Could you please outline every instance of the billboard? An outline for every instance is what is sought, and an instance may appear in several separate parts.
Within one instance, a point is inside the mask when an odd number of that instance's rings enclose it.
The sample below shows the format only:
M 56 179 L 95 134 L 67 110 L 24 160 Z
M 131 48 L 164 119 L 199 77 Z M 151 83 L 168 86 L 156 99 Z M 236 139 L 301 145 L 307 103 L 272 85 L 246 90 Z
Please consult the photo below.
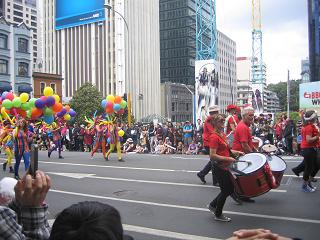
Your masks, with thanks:
M 300 109 L 304 109 L 308 110 L 315 109 L 320 109 L 320 81 L 316 81 L 318 82 L 303 83 L 299 85 L 299 105 Z
M 251 104 L 254 109 L 255 113 L 255 115 L 258 115 L 264 112 L 264 102 L 263 95 L 264 97 L 263 89 L 264 85 L 262 84 L 258 84 L 252 83 L 251 86 L 251 94 L 250 98 Z
M 196 119 L 201 119 L 203 123 L 206 119 L 208 108 L 214 105 L 218 105 L 219 95 L 219 78 L 218 69 L 219 69 L 217 61 L 212 59 L 210 60 L 200 60 L 195 62 L 195 105 Z
M 69 1 L 63 0 L 56 0 L 56 17 L 55 15 L 56 30 L 60 30 L 65 28 L 77 26 L 105 20 L 105 11 L 104 6 L 105 0 L 67 0 Z

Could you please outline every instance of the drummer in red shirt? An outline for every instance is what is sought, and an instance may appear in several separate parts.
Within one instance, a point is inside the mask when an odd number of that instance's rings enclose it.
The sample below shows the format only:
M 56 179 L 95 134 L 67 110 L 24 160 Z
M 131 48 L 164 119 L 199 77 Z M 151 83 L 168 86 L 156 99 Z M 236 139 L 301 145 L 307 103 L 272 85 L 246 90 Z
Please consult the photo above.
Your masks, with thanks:
M 216 114 L 210 118 L 210 122 L 214 128 L 214 131 L 210 137 L 209 145 L 210 149 L 210 158 L 214 166 L 213 169 L 213 173 L 217 178 L 220 188 L 221 192 L 219 194 L 208 206 L 209 210 L 215 214 L 215 220 L 220 221 L 227 222 L 231 221 L 231 218 L 227 217 L 222 214 L 223 207 L 228 196 L 234 193 L 234 186 L 232 180 L 232 175 L 229 169 L 230 164 L 236 160 L 230 156 L 230 149 L 228 145 L 226 136 L 223 131 L 225 118 L 220 114 Z M 231 150 L 234 155 L 243 155 L 244 153 L 239 151 Z
M 226 109 L 229 114 L 226 119 L 225 123 L 225 127 L 224 129 L 226 136 L 227 136 L 229 145 L 232 146 L 232 144 L 234 140 L 234 132 L 239 122 L 239 120 L 237 116 L 237 106 L 231 104 L 227 106 L 227 109 Z
M 303 177 L 304 182 L 302 186 L 302 191 L 307 192 L 314 192 L 315 188 L 311 184 L 312 177 L 311 176 L 316 169 L 317 168 L 316 164 L 317 156 L 316 148 L 320 137 L 320 134 L 318 130 L 315 125 L 317 119 L 317 115 L 315 111 L 311 110 L 306 112 L 304 117 L 305 123 L 301 131 L 302 138 L 301 147 L 301 152 L 304 159 L 304 163 L 305 165 Z

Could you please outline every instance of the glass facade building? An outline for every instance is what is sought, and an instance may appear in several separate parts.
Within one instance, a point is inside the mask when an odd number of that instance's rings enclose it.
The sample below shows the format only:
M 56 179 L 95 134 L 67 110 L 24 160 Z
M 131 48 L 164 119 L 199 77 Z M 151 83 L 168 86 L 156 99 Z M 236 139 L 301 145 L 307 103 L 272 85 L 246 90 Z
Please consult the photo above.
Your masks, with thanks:
M 308 6 L 309 37 L 309 49 L 310 71 L 310 80 L 311 82 L 316 81 L 320 81 L 320 0 L 308 0 Z
M 195 79 L 195 68 L 196 46 L 196 10 L 195 12 L 196 5 L 195 0 L 160 0 L 160 43 L 161 81 L 162 83 L 167 82 L 180 83 L 190 85 L 194 85 Z

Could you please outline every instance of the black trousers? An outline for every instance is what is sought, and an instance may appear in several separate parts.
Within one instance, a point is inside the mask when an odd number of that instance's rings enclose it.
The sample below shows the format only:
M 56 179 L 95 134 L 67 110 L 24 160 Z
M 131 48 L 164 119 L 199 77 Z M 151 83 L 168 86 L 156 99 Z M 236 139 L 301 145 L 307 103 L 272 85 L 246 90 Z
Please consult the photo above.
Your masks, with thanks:
M 304 172 L 303 177 L 304 181 L 308 181 L 310 176 L 314 177 L 318 170 L 318 167 L 316 162 L 317 160 L 317 153 L 315 149 L 316 148 L 306 148 L 301 150 L 301 153 L 304 158 L 302 163 L 300 164 L 304 164 Z M 302 167 L 301 165 L 300 169 Z
M 215 207 L 215 214 L 217 217 L 221 216 L 224 205 L 227 198 L 230 195 L 234 192 L 234 186 L 232 180 L 232 176 L 230 172 L 231 171 L 225 170 L 216 165 L 214 165 L 213 170 L 214 175 L 216 176 L 220 187 L 221 192 L 218 195 L 210 204 L 213 207 Z
M 204 177 L 212 170 L 213 166 L 211 162 L 211 160 L 209 160 L 209 161 L 205 166 L 199 173 L 199 175 L 203 176 Z M 217 179 L 213 171 L 212 172 L 212 176 L 213 184 L 214 186 L 217 182 Z M 205 147 L 205 151 L 209 153 L 209 148 L 207 147 Z

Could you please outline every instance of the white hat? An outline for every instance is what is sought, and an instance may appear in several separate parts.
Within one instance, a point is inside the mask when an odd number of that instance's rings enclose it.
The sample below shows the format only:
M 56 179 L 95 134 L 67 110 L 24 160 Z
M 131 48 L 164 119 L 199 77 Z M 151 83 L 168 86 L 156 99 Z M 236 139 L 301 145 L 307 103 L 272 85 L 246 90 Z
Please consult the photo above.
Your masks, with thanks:
M 133 142 L 132 138 L 128 138 L 127 141 L 127 142 L 131 143 L 129 142 Z
M 219 106 L 215 105 L 211 106 L 210 106 L 208 110 L 209 114 L 211 112 L 219 112 L 220 110 Z

